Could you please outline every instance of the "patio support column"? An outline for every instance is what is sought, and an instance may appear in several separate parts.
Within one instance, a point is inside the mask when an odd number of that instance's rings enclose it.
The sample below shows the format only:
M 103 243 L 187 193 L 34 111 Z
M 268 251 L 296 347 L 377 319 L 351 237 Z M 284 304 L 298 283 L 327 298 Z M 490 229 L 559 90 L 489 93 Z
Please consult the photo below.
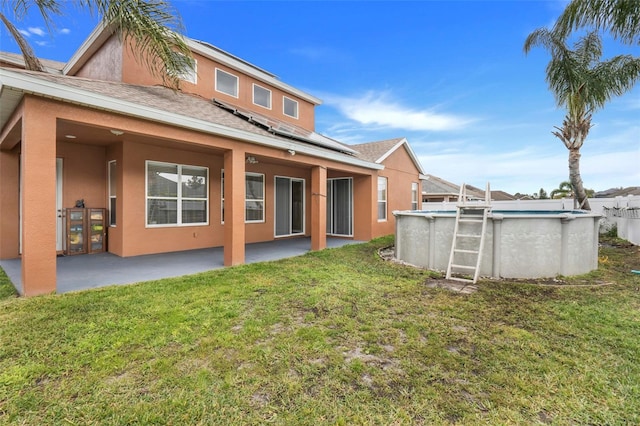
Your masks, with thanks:
M 19 257 L 19 155 L 14 151 L 0 151 L 0 259 L 12 259 Z
M 354 186 L 353 191 L 354 239 L 356 240 L 367 241 L 374 237 L 374 224 L 377 225 L 377 176 L 367 175 L 365 176 L 356 176 L 353 181 Z
M 51 108 L 31 98 L 26 98 L 22 126 L 21 158 L 22 248 L 22 287 L 23 295 L 30 296 L 56 292 L 56 118 L 51 112 Z
M 321 250 L 326 248 L 326 227 L 327 217 L 326 213 L 327 197 L 327 172 L 326 167 L 320 166 L 314 166 L 311 172 L 311 189 L 312 193 L 311 218 L 311 250 Z
M 245 263 L 245 152 L 240 150 L 231 150 L 224 153 L 224 266 L 231 266 Z

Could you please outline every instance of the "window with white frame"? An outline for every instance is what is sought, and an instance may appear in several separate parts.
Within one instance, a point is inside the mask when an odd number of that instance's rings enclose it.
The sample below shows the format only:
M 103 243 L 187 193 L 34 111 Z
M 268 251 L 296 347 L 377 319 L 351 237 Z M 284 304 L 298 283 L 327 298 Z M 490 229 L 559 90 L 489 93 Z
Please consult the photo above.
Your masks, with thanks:
M 378 221 L 387 221 L 387 177 L 378 177 L 378 201 L 377 205 L 378 209 Z
M 237 98 L 238 96 L 238 90 L 239 80 L 237 76 L 216 68 L 215 77 L 215 90 Z
M 108 162 L 108 186 L 109 208 L 109 225 L 115 228 L 116 224 L 116 197 L 117 191 L 116 186 L 117 180 L 116 172 L 117 174 L 116 161 L 114 160 Z
M 147 161 L 146 166 L 147 181 L 146 198 L 146 225 L 152 227 L 157 226 L 204 225 L 208 223 L 208 168 L 204 167 L 159 162 Z
M 268 109 L 271 109 L 271 98 L 272 92 L 265 88 L 256 84 L 253 84 L 253 103 Z
M 411 210 L 418 210 L 418 187 L 419 189 L 418 183 L 414 182 L 412 182 L 411 191 Z
M 245 221 L 249 223 L 252 222 L 264 222 L 264 214 L 265 202 L 264 198 L 265 188 L 264 175 L 255 173 L 246 173 L 245 182 L 246 182 L 245 191 Z
M 283 96 L 283 114 L 297 119 L 298 117 L 298 102 L 285 96 L 284 98 Z

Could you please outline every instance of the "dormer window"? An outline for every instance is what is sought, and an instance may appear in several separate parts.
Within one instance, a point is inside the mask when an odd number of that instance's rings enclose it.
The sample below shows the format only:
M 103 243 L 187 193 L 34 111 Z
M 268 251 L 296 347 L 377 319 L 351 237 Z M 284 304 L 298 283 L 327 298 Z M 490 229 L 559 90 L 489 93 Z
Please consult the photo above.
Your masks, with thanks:
M 215 90 L 237 98 L 238 96 L 238 77 L 232 74 L 226 72 L 220 69 L 216 68 L 215 81 Z
M 271 109 L 271 91 L 256 84 L 253 84 L 253 103 L 268 109 Z
M 298 117 L 298 102 L 292 99 L 285 97 L 283 99 L 283 114 L 297 119 Z

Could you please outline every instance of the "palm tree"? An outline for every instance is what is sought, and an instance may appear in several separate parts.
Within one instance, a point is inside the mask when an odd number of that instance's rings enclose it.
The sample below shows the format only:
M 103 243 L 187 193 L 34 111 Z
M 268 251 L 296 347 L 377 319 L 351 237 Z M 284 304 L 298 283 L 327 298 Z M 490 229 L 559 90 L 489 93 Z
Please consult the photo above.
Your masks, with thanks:
M 551 199 L 573 197 L 573 189 L 570 181 L 564 181 L 559 184 L 558 188 L 551 191 L 550 195 Z
M 154 76 L 162 78 L 164 83 L 177 88 L 180 81 L 179 77 L 191 68 L 193 62 L 189 48 L 180 34 L 183 28 L 180 19 L 175 11 L 166 0 L 77 0 L 74 4 L 102 17 L 102 22 L 113 34 L 117 34 L 123 42 L 127 44 L 138 60 L 145 65 Z M 35 6 L 41 14 L 48 29 L 53 29 L 53 17 L 62 14 L 65 0 L 1 0 L 2 10 L 11 10 L 17 21 L 25 17 L 31 7 Z M 45 71 L 27 41 L 12 22 L 0 10 L 0 19 L 16 41 L 23 55 L 27 69 L 37 71 Z
M 559 34 L 566 35 L 578 28 L 590 26 L 598 30 L 609 30 L 613 36 L 628 44 L 636 43 L 640 45 L 640 1 L 636 0 L 572 0 L 565 9 L 555 25 L 554 31 Z
M 558 106 L 566 108 L 566 114 L 561 127 L 556 127 L 552 133 L 562 141 L 569 151 L 569 178 L 580 208 L 590 209 L 579 168 L 580 150 L 590 130 L 592 115 L 596 110 L 601 108 L 614 96 L 619 96 L 631 89 L 640 76 L 640 60 L 627 55 L 619 55 L 607 61 L 601 62 L 602 42 L 596 32 L 591 32 L 579 39 L 572 51 L 567 47 L 564 35 L 545 28 L 536 30 L 528 36 L 524 45 L 524 50 L 527 54 L 533 47 L 541 45 L 551 53 L 551 59 L 546 69 L 546 80 Z

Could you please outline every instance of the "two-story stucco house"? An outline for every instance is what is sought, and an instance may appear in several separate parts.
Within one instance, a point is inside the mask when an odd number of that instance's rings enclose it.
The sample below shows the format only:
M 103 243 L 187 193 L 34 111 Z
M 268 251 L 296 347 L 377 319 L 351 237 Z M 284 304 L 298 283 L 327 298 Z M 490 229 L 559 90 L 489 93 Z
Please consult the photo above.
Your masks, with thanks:
M 328 235 L 365 240 L 395 232 L 392 211 L 418 208 L 423 170 L 405 138 L 350 146 L 316 133 L 314 113 L 321 100 L 283 82 L 270 73 L 204 42 L 187 40 L 196 62 L 194 73 L 184 75 L 180 90 L 166 88 L 135 60 L 127 47 L 100 25 L 67 63 L 47 63 L 48 73 L 25 71 L 17 55 L 0 54 L 0 259 L 21 258 L 23 294 L 34 295 L 56 291 L 56 256 L 65 251 L 65 210 L 81 199 L 88 206 L 107 209 L 107 251 L 122 257 L 223 246 L 225 266 L 245 262 L 245 244 L 284 238 L 310 237 L 312 250 L 324 249 Z

